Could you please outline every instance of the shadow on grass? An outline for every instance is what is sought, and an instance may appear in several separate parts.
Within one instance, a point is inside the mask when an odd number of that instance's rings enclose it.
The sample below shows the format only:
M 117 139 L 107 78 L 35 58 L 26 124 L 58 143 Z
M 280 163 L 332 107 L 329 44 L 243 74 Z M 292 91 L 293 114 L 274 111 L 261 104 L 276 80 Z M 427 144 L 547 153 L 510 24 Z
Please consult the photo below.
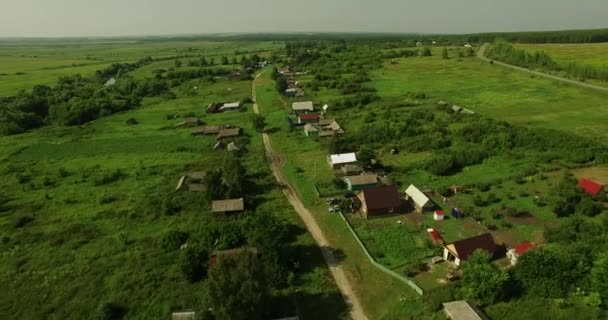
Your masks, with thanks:
M 333 292 L 324 294 L 310 293 L 299 290 L 287 295 L 275 296 L 269 301 L 269 305 L 272 305 L 272 310 L 268 311 L 267 319 L 277 319 L 291 317 L 296 315 L 301 319 L 348 319 L 348 308 L 339 292 Z

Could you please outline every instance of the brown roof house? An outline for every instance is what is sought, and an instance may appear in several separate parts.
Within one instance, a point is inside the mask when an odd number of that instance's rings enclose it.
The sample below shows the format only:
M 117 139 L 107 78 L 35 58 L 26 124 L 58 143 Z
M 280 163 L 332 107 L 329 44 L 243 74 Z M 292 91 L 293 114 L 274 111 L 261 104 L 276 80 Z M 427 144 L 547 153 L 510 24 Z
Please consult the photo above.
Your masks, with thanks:
M 221 126 L 205 126 L 201 127 L 197 127 L 193 129 L 191 133 L 193 136 L 202 135 L 208 135 L 217 134 L 221 131 Z
M 216 200 L 212 201 L 212 212 L 214 213 L 221 214 L 236 213 L 244 211 L 244 201 L 243 197 L 238 199 Z
M 344 165 L 341 169 L 344 175 L 349 176 L 362 174 L 364 170 L 359 165 L 351 164 L 346 164 L 348 165 Z
M 361 203 L 361 214 L 367 219 L 384 215 L 398 213 L 401 208 L 401 198 L 397 187 L 393 185 L 387 186 L 378 186 L 364 189 L 357 195 Z
M 216 138 L 218 140 L 220 140 L 226 138 L 236 137 L 240 135 L 240 128 L 222 128 L 219 132 Z
M 347 189 L 350 191 L 358 191 L 367 188 L 375 186 L 378 184 L 378 176 L 375 174 L 364 174 L 362 175 L 347 176 L 343 178 L 343 179 L 347 185 Z
M 199 172 L 192 172 L 185 175 L 180 178 L 176 187 L 174 191 L 183 191 L 185 190 L 193 192 L 201 192 L 205 190 L 205 185 L 204 187 L 203 181 L 206 175 L 206 172 L 203 171 Z
M 458 267 L 462 261 L 466 261 L 476 250 L 480 249 L 485 251 L 492 257 L 498 249 L 498 247 L 495 243 L 491 234 L 490 233 L 486 233 L 477 236 L 461 240 L 448 244 L 444 245 L 444 249 L 443 256 L 444 260 L 453 262 Z
M 202 123 L 199 118 L 193 117 L 188 117 L 190 118 L 185 118 L 183 121 L 175 125 L 176 128 L 195 127 L 198 126 Z

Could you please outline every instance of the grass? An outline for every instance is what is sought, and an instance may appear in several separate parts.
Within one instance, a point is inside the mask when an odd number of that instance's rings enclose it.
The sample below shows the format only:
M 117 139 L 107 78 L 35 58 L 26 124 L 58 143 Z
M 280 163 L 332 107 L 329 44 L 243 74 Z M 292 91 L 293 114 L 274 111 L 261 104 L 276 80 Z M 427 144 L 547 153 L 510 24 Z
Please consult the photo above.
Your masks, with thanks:
M 566 64 L 572 62 L 603 68 L 608 68 L 608 43 L 586 43 L 582 44 L 515 44 L 515 47 L 527 50 L 528 51 L 543 51 L 550 55 L 554 60 L 560 64 Z
M 193 170 L 210 170 L 223 164 L 224 152 L 211 150 L 216 140 L 212 137 L 192 137 L 188 129 L 172 129 L 179 119 L 167 120 L 168 115 L 185 115 L 193 112 L 209 124 L 232 124 L 242 127 L 249 141 L 248 150 L 243 159 L 250 177 L 270 177 L 264 157 L 261 137 L 251 126 L 251 104 L 246 105 L 244 112 L 207 115 L 202 111 L 208 103 L 215 100 L 236 100 L 250 95 L 251 83 L 247 81 L 222 81 L 212 84 L 191 81 L 184 86 L 198 85 L 199 90 L 196 96 L 178 94 L 177 100 L 146 99 L 141 108 L 103 118 L 81 127 L 48 127 L 21 135 L 0 138 L 0 188 L 9 195 L 9 211 L 0 212 L 1 247 L 0 280 L 4 289 L 0 295 L 0 318 L 17 317 L 31 319 L 92 318 L 103 301 L 115 301 L 127 306 L 129 319 L 151 319 L 166 318 L 171 311 L 203 308 L 205 281 L 192 284 L 182 278 L 177 264 L 178 252 L 165 253 L 158 248 L 157 242 L 167 230 L 195 231 L 209 221 L 209 204 L 203 201 L 202 207 L 186 207 L 178 216 L 168 216 L 162 213 L 158 203 L 162 197 L 171 194 L 178 178 L 185 172 Z M 346 308 L 316 245 L 295 213 L 271 179 L 255 178 L 257 183 L 268 182 L 253 201 L 284 219 L 295 232 L 289 246 L 303 262 L 293 280 L 298 292 L 295 301 L 302 318 L 325 319 L 346 318 Z M 115 47 L 117 54 L 134 58 L 145 52 L 165 54 L 154 50 L 167 45 L 127 44 L 127 50 L 114 43 L 78 49 L 76 54 L 65 48 L 68 57 L 90 50 Z M 264 44 L 249 45 L 217 44 L 224 50 L 267 48 Z M 20 228 L 14 228 L 15 220 L 30 215 L 34 220 Z M 288 292 L 280 294 L 286 296 L 288 309 L 295 296 Z M 197 42 L 180 44 L 179 48 L 203 46 Z M 138 125 L 128 126 L 124 123 L 130 118 L 137 119 Z M 34 48 L 35 52 L 52 52 L 57 49 Z M 200 196 L 188 195 L 195 202 L 200 202 Z
M 473 110 L 482 115 L 524 125 L 565 130 L 587 136 L 608 136 L 608 128 L 604 125 L 608 120 L 608 103 L 606 99 L 608 94 L 578 87 L 542 78 L 537 78 L 521 72 L 486 63 L 474 58 L 442 60 L 438 49 L 433 57 L 419 57 L 398 59 L 398 64 L 386 63 L 383 69 L 373 72 L 372 85 L 377 89 L 380 96 L 397 101 L 404 98 L 405 92 L 425 92 L 437 101 L 441 99 Z

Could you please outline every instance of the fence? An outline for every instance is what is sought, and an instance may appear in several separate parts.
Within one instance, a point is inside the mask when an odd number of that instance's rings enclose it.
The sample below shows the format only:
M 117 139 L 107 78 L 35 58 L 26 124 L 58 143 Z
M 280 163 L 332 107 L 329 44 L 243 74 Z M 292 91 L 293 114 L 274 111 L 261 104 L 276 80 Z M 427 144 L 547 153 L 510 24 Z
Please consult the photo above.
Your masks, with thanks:
M 367 257 L 374 266 L 383 272 L 391 276 L 408 285 L 413 289 L 420 295 L 423 295 L 423 290 L 411 280 L 401 275 L 379 263 L 373 258 L 362 241 L 360 239 L 356 232 L 351 225 L 342 212 L 340 212 L 340 215 L 345 222 L 348 228 L 361 248 Z

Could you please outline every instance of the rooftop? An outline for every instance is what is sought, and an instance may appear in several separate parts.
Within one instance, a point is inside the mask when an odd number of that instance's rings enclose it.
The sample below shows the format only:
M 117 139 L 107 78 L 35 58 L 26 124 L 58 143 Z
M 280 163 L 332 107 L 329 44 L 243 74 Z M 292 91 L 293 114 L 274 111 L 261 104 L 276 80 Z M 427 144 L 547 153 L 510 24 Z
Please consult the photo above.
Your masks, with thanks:
M 362 195 L 368 210 L 392 208 L 400 207 L 401 203 L 401 199 L 397 187 L 393 185 L 387 186 L 379 186 L 366 189 L 362 190 Z
M 362 174 L 364 175 L 348 176 L 343 179 L 348 180 L 349 180 L 352 185 L 367 185 L 377 183 L 379 177 L 375 174 Z
M 243 211 L 244 209 L 244 201 L 243 197 L 238 199 L 218 200 L 212 201 L 212 212 L 234 212 Z
M 344 164 L 357 162 L 356 154 L 354 153 L 345 153 L 343 154 L 336 154 L 330 155 L 330 160 L 332 164 Z
M 416 187 L 414 185 L 410 185 L 406 190 L 406 192 L 405 192 L 409 197 L 413 199 L 413 200 L 417 205 L 422 206 L 426 205 L 430 200 L 427 196 Z
M 483 320 L 487 317 L 482 317 L 472 305 L 468 302 L 464 300 L 455 301 L 443 303 L 444 311 L 449 318 L 453 320 Z
M 293 110 L 296 111 L 314 111 L 313 101 L 306 101 L 304 102 L 294 102 L 292 105 Z
M 447 245 L 451 250 L 449 251 L 454 251 L 461 260 L 465 260 L 472 255 L 475 250 L 481 249 L 487 251 L 491 256 L 495 253 L 497 249 L 497 245 L 495 243 L 491 234 L 489 233 L 485 233 L 478 236 L 473 237 L 457 241 Z

